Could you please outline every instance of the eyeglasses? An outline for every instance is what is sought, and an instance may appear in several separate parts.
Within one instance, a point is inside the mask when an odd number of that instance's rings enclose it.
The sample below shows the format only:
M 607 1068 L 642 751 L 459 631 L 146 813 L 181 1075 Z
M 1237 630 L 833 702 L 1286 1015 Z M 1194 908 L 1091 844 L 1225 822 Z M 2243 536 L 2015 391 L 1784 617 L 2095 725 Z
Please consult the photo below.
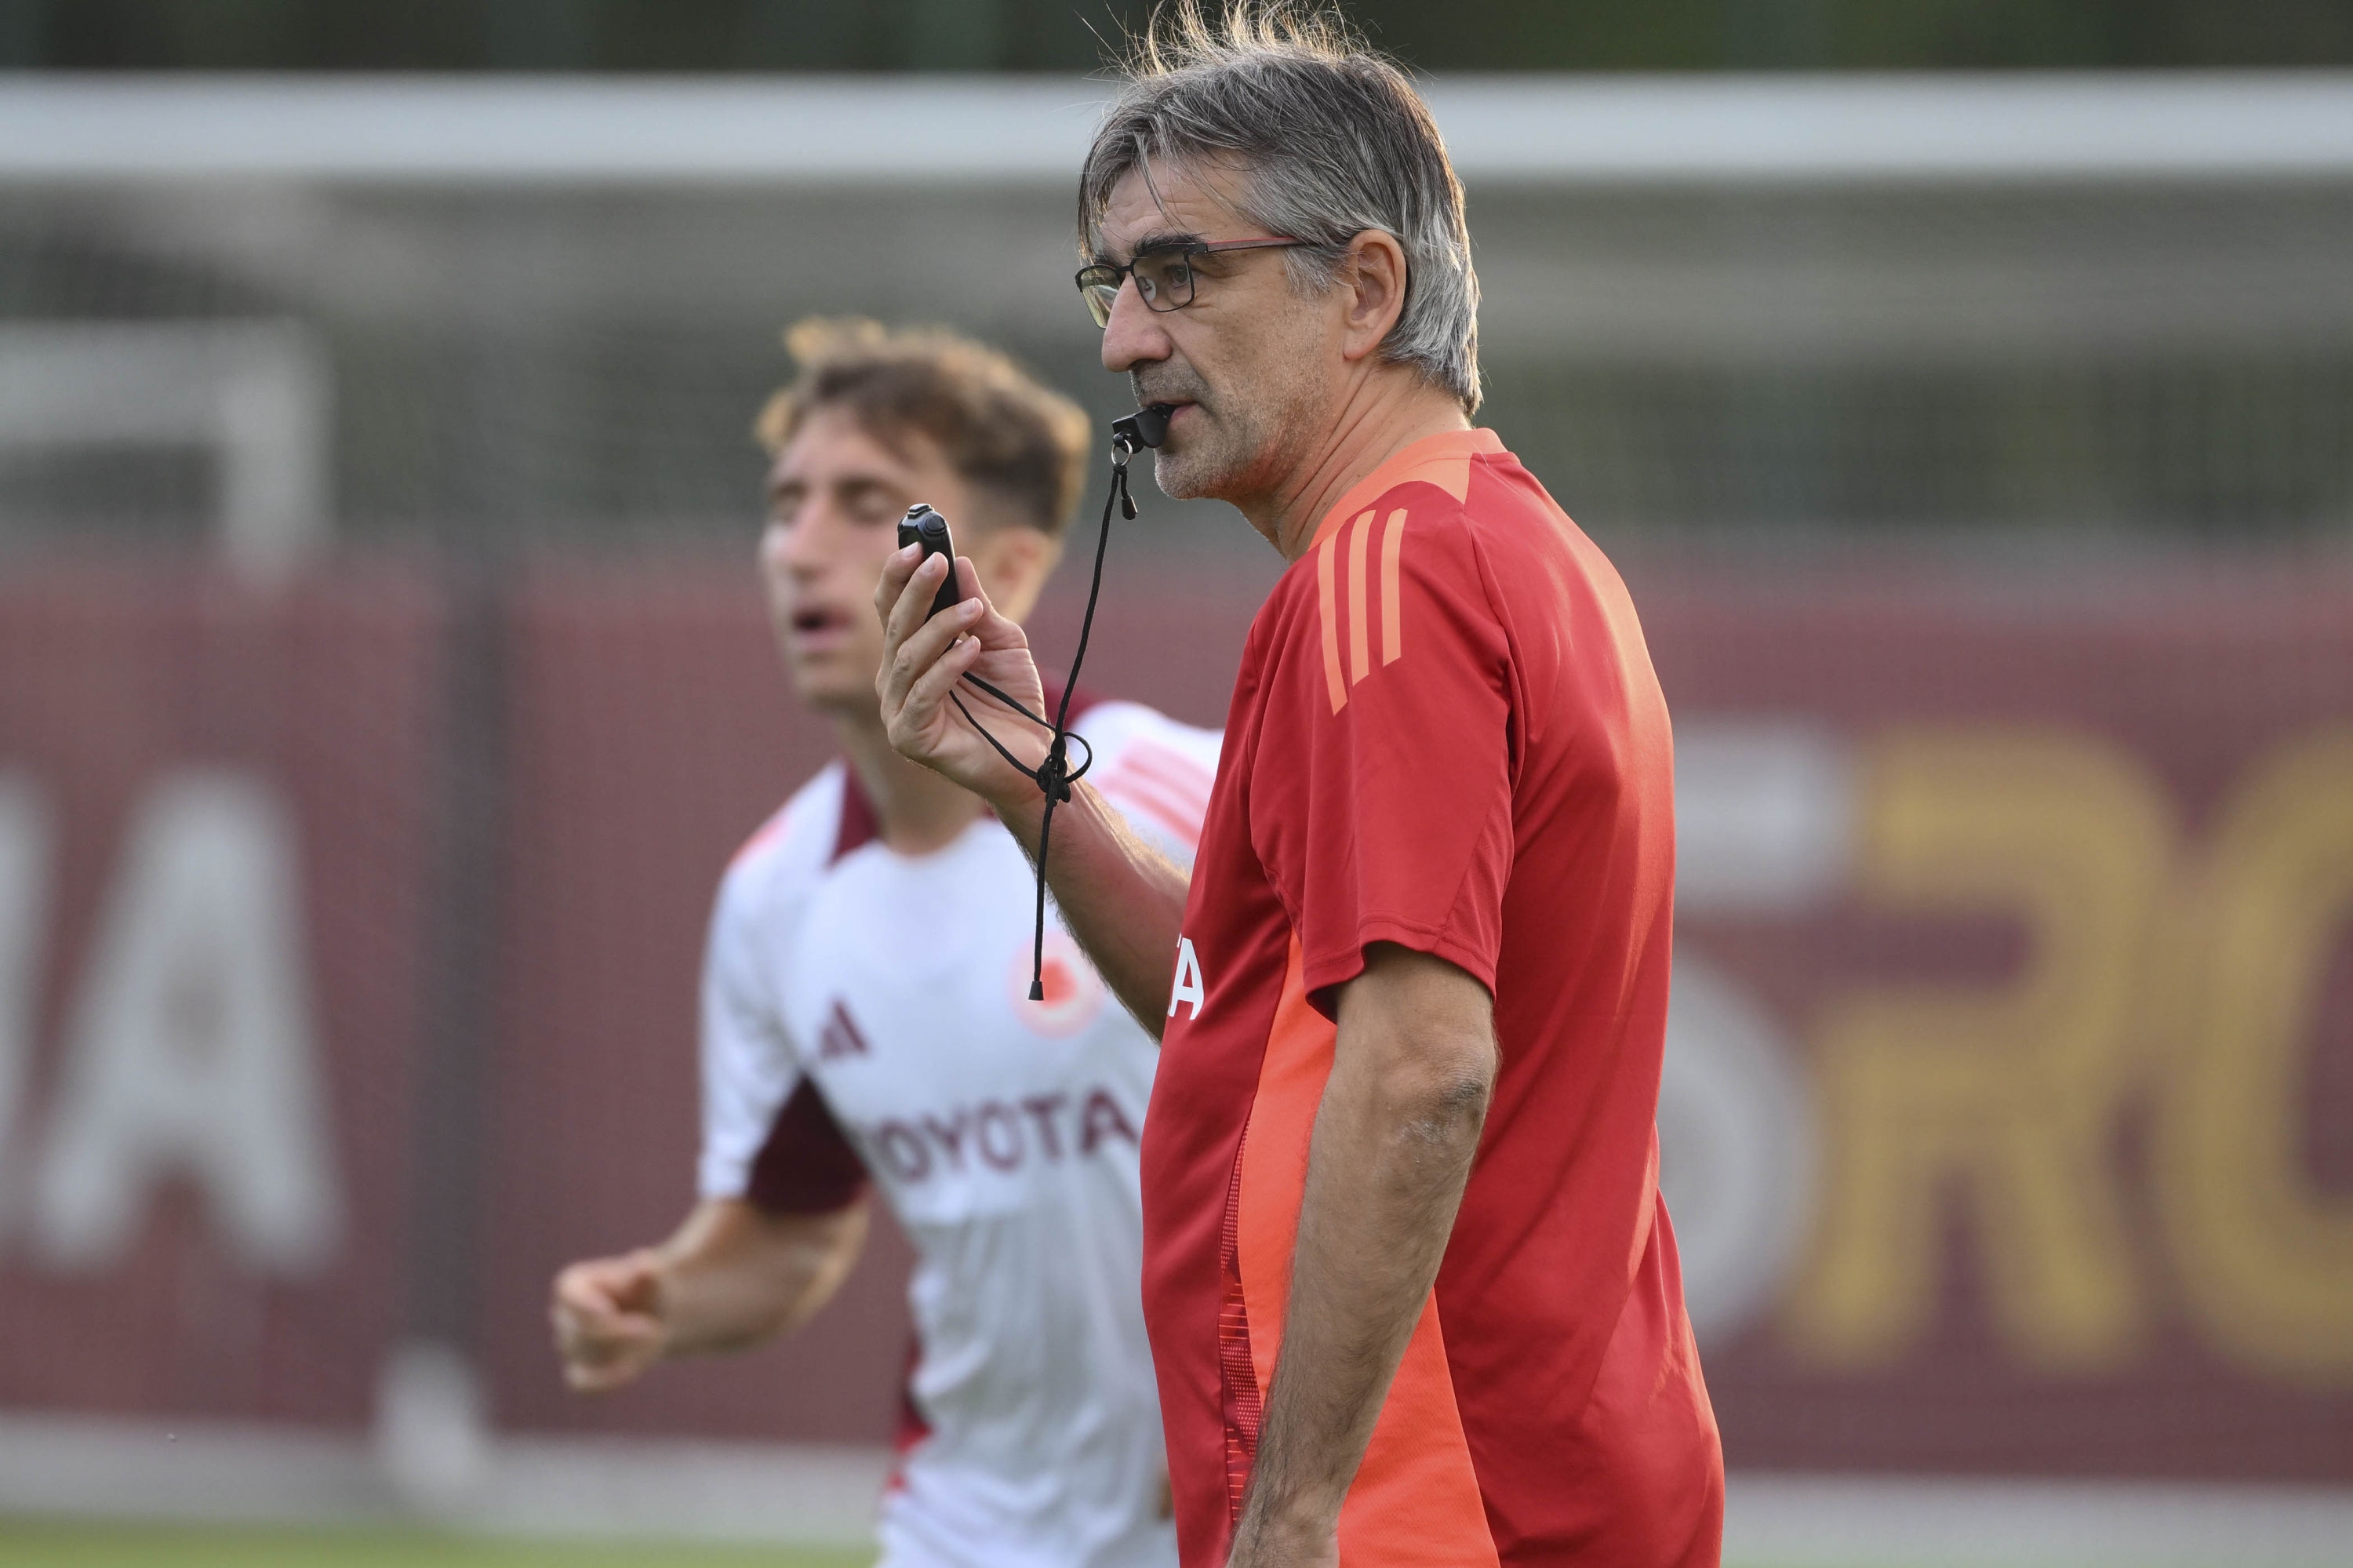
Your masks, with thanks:
M 1081 269 L 1076 275 L 1077 285 L 1098 328 L 1107 328 L 1115 301 L 1126 277 L 1134 276 L 1139 295 L 1149 309 L 1163 313 L 1192 305 L 1197 295 L 1193 260 L 1200 256 L 1229 251 L 1297 247 L 1310 242 L 1286 237 L 1155 248 L 1140 252 L 1124 267 L 1100 263 Z

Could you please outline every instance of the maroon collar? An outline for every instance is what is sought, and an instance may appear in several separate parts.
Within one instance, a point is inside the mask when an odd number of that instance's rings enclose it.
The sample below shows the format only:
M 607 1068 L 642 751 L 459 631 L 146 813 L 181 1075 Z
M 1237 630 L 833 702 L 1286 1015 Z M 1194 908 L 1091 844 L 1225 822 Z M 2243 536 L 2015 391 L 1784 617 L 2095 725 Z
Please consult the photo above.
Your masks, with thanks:
M 855 771 L 845 758 L 842 761 L 842 786 L 839 825 L 834 846 L 826 864 L 829 867 L 864 845 L 879 839 L 879 820 L 873 806 L 863 789 Z

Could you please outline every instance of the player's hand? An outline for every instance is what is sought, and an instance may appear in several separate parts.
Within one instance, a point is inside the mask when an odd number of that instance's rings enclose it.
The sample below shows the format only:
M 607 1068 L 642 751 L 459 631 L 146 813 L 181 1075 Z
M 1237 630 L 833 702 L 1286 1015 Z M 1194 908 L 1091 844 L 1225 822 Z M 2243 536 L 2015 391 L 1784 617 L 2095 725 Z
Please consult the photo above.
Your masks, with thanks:
M 894 748 L 997 805 L 1037 798 L 1037 784 L 1012 767 L 973 726 L 982 723 L 1021 764 L 1034 768 L 1044 758 L 1050 736 L 960 679 L 970 672 L 1039 715 L 1045 714 L 1042 686 L 1021 628 L 997 612 L 981 589 L 968 558 L 958 557 L 956 570 L 966 598 L 954 610 L 928 615 L 946 567 L 942 558 L 912 545 L 889 559 L 874 595 L 886 638 L 876 685 L 886 733 Z M 949 699 L 957 691 L 971 719 Z
M 554 1283 L 550 1312 L 556 1345 L 567 1383 L 576 1391 L 600 1393 L 631 1383 L 666 1352 L 668 1331 L 662 1312 L 661 1258 L 656 1252 L 642 1250 L 626 1255 L 577 1262 L 560 1271 Z

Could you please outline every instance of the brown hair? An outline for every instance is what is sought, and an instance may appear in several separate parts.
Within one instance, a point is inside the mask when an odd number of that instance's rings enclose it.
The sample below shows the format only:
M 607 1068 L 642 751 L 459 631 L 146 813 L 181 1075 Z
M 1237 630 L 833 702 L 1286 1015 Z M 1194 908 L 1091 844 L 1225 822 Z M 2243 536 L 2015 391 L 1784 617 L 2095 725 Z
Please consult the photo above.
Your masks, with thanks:
M 756 438 L 772 455 L 789 444 L 813 412 L 825 408 L 843 408 L 874 440 L 897 452 L 910 429 L 928 438 L 962 478 L 1006 505 L 1016 519 L 1057 536 L 1068 523 L 1084 480 L 1091 422 L 1074 402 L 1038 382 L 1002 353 L 944 329 L 892 329 L 862 318 L 810 318 L 787 330 L 784 342 L 800 368 L 796 380 L 772 397 L 754 424 Z

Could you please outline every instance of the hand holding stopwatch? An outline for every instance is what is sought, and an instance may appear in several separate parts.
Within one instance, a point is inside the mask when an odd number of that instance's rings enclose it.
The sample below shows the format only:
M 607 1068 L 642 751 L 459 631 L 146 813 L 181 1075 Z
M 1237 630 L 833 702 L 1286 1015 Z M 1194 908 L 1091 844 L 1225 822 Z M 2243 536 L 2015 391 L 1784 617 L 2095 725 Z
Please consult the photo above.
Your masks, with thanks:
M 926 558 L 936 554 L 947 559 L 948 572 L 934 599 L 927 620 L 955 607 L 964 598 L 958 587 L 953 539 L 945 518 L 927 503 L 916 503 L 898 524 L 898 541 L 900 548 L 920 544 Z
M 1127 483 L 1127 464 L 1140 451 L 1162 445 L 1172 410 L 1166 405 L 1151 405 L 1112 423 L 1112 484 L 1105 499 L 1092 580 L 1077 648 L 1060 704 L 1051 716 L 1037 714 L 998 688 L 967 672 L 962 679 L 1029 722 L 1051 733 L 1047 758 L 1036 768 L 1026 766 L 976 718 L 953 689 L 948 696 L 971 726 L 1012 767 L 1037 783 L 1044 799 L 1036 860 L 1036 899 L 1031 1001 L 1043 1001 L 1042 959 L 1047 866 L 1055 807 L 1071 798 L 1071 787 L 1092 765 L 1092 754 L 1084 738 L 1067 728 L 1071 696 L 1084 659 L 1099 594 L 1111 517 L 1114 504 L 1130 520 L 1137 514 Z M 947 553 L 952 573 L 930 612 L 934 615 L 958 602 L 953 574 L 953 555 L 945 520 L 926 505 L 917 504 L 900 524 L 900 546 L 921 542 L 926 553 Z M 1070 766 L 1067 747 L 1075 741 L 1088 756 L 1075 769 Z

